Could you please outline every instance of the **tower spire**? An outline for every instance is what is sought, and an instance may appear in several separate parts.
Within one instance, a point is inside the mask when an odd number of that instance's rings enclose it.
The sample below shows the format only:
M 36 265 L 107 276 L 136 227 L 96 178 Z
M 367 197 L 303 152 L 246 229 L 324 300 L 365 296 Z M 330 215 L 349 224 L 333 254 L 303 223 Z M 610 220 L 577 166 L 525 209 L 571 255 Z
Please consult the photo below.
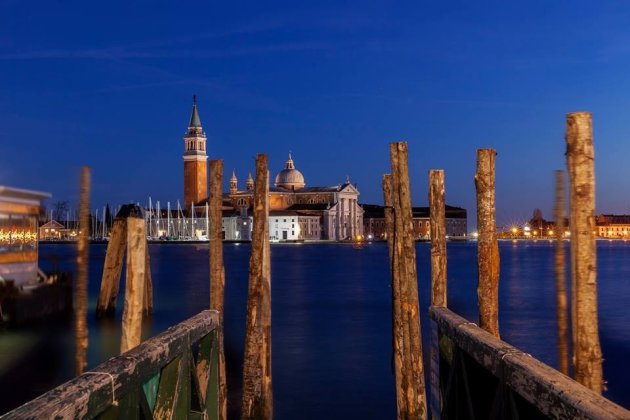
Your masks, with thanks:
M 189 128 L 202 128 L 201 123 L 197 108 L 196 95 L 193 95 L 193 104 L 191 116 L 189 124 Z

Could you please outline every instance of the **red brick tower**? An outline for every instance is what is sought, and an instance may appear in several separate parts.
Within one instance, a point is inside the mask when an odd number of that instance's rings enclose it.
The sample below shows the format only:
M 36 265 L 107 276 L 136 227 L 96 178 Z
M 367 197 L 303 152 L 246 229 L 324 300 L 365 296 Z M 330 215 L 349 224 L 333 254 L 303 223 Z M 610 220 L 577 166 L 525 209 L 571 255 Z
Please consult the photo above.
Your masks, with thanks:
M 185 148 L 183 157 L 184 161 L 184 207 L 188 206 L 192 203 L 196 203 L 207 198 L 207 165 L 206 142 L 206 136 L 202 128 L 197 108 L 196 100 L 196 96 L 193 96 L 193 105 L 192 112 L 187 132 L 183 139 Z

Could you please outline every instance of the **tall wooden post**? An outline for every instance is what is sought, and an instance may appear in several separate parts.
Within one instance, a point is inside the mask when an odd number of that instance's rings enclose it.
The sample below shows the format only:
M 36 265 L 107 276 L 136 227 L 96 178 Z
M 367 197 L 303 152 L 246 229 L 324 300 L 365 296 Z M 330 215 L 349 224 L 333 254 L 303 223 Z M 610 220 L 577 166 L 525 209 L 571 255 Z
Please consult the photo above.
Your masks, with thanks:
M 263 154 L 258 154 L 256 160 L 256 175 L 254 195 L 254 221 L 249 273 L 249 280 L 243 382 L 242 419 L 271 419 L 273 414 L 273 405 L 271 363 L 271 290 L 269 234 L 268 230 L 269 198 L 269 177 L 267 156 Z
M 568 331 L 567 308 L 565 261 L 564 245 L 563 241 L 565 228 L 564 201 L 564 176 L 563 171 L 559 170 L 555 172 L 555 179 L 556 189 L 554 214 L 555 216 L 555 237 L 556 241 L 555 256 L 556 303 L 557 309 L 558 335 L 558 347 L 559 367 L 561 372 L 568 376 L 569 374 L 568 351 Z
M 89 167 L 85 166 L 81 168 L 80 189 L 79 230 L 78 248 L 77 269 L 77 279 L 75 287 L 75 371 L 78 376 L 83 373 L 87 365 L 88 332 L 87 321 L 88 289 L 88 271 L 89 249 L 90 221 L 89 200 L 91 185 L 91 175 Z
M 209 245 L 210 283 L 210 308 L 219 311 L 219 317 L 220 325 L 218 337 L 219 347 L 219 395 L 218 418 L 225 420 L 227 416 L 227 395 L 223 330 L 224 320 L 224 304 L 225 274 L 223 258 L 222 213 L 223 160 L 210 160 L 210 169 L 209 232 L 208 231 Z
M 399 410 L 399 416 L 408 419 L 423 419 L 427 417 L 427 408 L 424 377 L 420 325 L 415 246 L 414 240 L 408 165 L 408 146 L 406 142 L 396 142 L 390 144 L 390 149 L 392 172 L 392 199 L 395 223 L 393 261 L 392 265 L 394 278 L 394 287 L 399 286 L 402 343 L 403 351 L 402 360 L 403 364 L 401 384 L 403 388 L 402 393 L 406 399 L 406 405 Z
M 572 283 L 573 291 L 572 308 L 574 328 L 573 333 L 574 365 L 575 379 L 597 393 L 601 393 L 603 388 L 602 359 L 598 328 L 596 259 L 595 224 L 595 189 L 594 156 L 592 129 L 592 116 L 587 111 L 567 114 L 566 138 L 567 146 L 567 166 L 569 174 L 570 190 L 571 261 L 572 267 Z
M 429 177 L 430 234 L 431 240 L 431 306 L 447 307 L 447 271 L 446 238 L 445 199 L 444 170 L 429 170 Z M 430 372 L 430 383 L 431 395 L 430 406 L 433 419 L 439 419 L 441 415 L 442 400 L 440 388 L 440 352 L 439 348 L 440 334 L 435 323 L 431 323 Z
M 494 149 L 477 149 L 477 171 L 475 177 L 475 182 L 477 194 L 477 218 L 478 240 L 478 283 L 479 317 L 480 327 L 499 338 L 499 326 L 498 317 L 499 259 L 498 244 L 496 234 L 495 203 L 495 165 L 496 153 Z
M 384 198 L 384 207 L 385 231 L 388 248 L 390 269 L 392 301 L 392 351 L 396 386 L 397 416 L 398 419 L 403 419 L 407 412 L 407 401 L 403 385 L 403 377 L 408 373 L 404 370 L 403 351 L 403 327 L 401 314 L 400 291 L 400 285 L 398 281 L 398 275 L 394 275 L 394 212 L 392 200 L 392 178 L 390 174 L 384 174 L 382 183 Z
M 431 305 L 447 307 L 447 276 L 446 253 L 446 234 L 444 170 L 431 170 L 429 173 L 429 193 L 430 215 L 431 258 L 431 282 L 432 288 Z
M 125 287 L 125 297 L 123 314 L 121 348 L 121 354 L 140 344 L 141 340 L 142 324 L 143 304 L 145 297 L 146 269 L 146 255 L 147 251 L 146 228 L 144 218 L 140 215 L 139 217 L 135 216 L 131 216 L 127 218 L 127 267 Z

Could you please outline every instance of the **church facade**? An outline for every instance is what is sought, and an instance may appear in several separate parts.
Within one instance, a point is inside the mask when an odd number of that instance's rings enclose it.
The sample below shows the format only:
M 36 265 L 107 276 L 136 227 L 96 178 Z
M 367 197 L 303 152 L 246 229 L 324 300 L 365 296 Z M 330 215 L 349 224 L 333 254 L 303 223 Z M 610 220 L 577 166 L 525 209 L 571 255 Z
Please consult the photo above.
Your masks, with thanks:
M 274 185 L 269 191 L 270 219 L 276 219 L 275 215 L 295 214 L 298 218 L 298 225 L 295 230 L 299 232 L 298 239 L 351 240 L 363 235 L 363 210 L 358 202 L 359 192 L 357 188 L 346 179 L 345 183 L 332 186 L 307 186 L 303 175 L 295 166 L 290 153 L 284 168 L 276 175 Z M 253 204 L 253 180 L 250 173 L 247 179 L 245 189 L 239 190 L 237 177 L 233 172 L 230 182 L 230 191 L 226 195 L 233 207 L 243 213 L 247 213 Z M 275 231 L 270 225 L 270 236 L 274 237 Z M 281 236 L 276 239 L 282 240 L 286 238 Z
M 363 210 L 358 203 L 359 191 L 347 178 L 345 183 L 332 186 L 307 186 L 303 174 L 296 168 L 290 153 L 285 165 L 276 176 L 269 192 L 270 222 L 270 238 L 280 240 L 351 240 L 363 235 Z M 193 97 L 193 107 L 188 129 L 184 138 L 184 198 L 185 206 L 207 202 L 208 189 L 206 136 L 202 128 L 195 97 Z M 243 218 L 247 218 L 253 205 L 254 181 L 250 173 L 246 180 L 244 189 L 239 189 L 237 176 L 233 171 L 229 184 L 229 192 L 224 194 L 224 211 L 232 210 Z

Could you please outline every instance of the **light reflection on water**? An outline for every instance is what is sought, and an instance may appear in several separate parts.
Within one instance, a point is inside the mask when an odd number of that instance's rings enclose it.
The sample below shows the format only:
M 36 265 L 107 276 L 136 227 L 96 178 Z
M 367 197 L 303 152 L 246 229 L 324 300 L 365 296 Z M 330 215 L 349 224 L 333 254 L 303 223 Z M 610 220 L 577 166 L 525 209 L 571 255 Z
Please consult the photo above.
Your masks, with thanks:
M 393 418 L 395 414 L 394 379 L 391 372 L 391 296 L 386 244 L 370 244 L 359 250 L 343 244 L 293 245 L 272 245 L 273 359 L 274 405 L 276 418 Z M 553 266 L 554 245 L 546 241 L 513 243 L 501 242 L 500 328 L 503 339 L 551 365 L 556 367 L 555 292 Z M 605 360 L 604 369 L 609 388 L 608 397 L 629 407 L 630 371 L 624 361 L 630 349 L 630 324 L 627 320 L 630 297 L 630 244 L 619 242 L 598 243 L 600 331 Z M 161 244 L 150 247 L 154 289 L 155 314 L 145 326 L 146 335 L 153 335 L 207 307 L 209 303 L 208 246 Z M 250 245 L 225 245 L 226 273 L 226 346 L 232 407 L 238 407 Z M 448 300 L 450 309 L 477 323 L 476 284 L 476 243 L 448 243 Z M 28 378 L 28 386 L 41 391 L 72 377 L 73 340 L 71 328 L 66 324 L 55 330 L 55 351 L 36 348 L 34 356 L 47 357 L 49 372 L 38 381 Z M 120 344 L 119 331 L 122 303 L 120 298 L 115 322 L 98 322 L 89 316 L 90 342 L 88 355 L 90 368 L 116 354 Z M 429 323 L 426 313 L 430 294 L 429 245 L 421 242 L 417 246 L 420 296 L 422 309 L 422 330 L 428 339 Z M 90 315 L 94 312 L 105 251 L 105 245 L 92 245 L 90 260 Z M 50 256 L 57 255 L 62 268 L 72 269 L 75 248 L 69 245 L 42 245 L 40 251 L 44 268 L 50 268 Z M 24 366 L 18 366 L 0 385 L 16 381 Z M 22 387 L 16 387 L 23 394 L 15 396 L 13 405 L 28 397 Z M 426 354 L 429 340 L 424 340 Z M 569 258 L 567 244 L 567 275 Z

